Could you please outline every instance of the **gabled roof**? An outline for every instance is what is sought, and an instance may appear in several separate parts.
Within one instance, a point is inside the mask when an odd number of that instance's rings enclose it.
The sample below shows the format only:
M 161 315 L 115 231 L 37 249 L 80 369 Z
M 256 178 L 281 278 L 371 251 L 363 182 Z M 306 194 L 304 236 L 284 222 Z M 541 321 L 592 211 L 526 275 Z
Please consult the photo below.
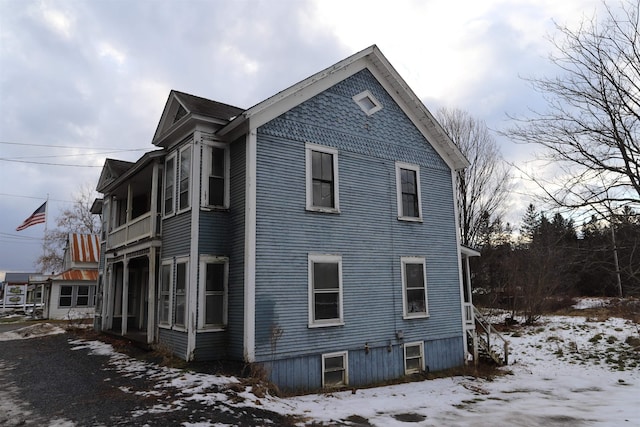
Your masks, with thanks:
M 28 283 L 29 279 L 29 276 L 37 273 L 26 273 L 18 272 L 20 273 L 12 272 L 7 272 L 6 274 L 5 272 L 5 277 L 4 282 L 8 283 L 9 284 L 13 283 L 24 284 Z
M 96 190 L 104 195 L 108 189 L 112 188 L 130 177 L 150 163 L 153 159 L 164 156 L 164 150 L 155 150 L 146 153 L 138 159 L 135 163 L 110 159 L 106 159 Z M 109 177 L 104 179 L 103 177 Z
M 215 123 L 219 126 L 225 125 L 231 119 L 244 111 L 243 109 L 219 102 L 177 91 L 173 89 L 169 95 L 160 120 L 152 141 L 153 145 L 162 146 L 168 136 L 178 129 L 190 119 L 196 119 L 203 122 Z
M 100 193 L 100 189 L 105 187 L 114 181 L 119 177 L 126 171 L 133 166 L 134 163 L 126 161 L 107 158 L 104 165 L 96 188 Z
M 94 263 L 98 263 L 100 256 L 100 243 L 98 235 L 89 234 L 69 233 L 68 248 L 71 262 Z
M 455 170 L 467 167 L 469 162 L 420 100 L 384 56 L 375 44 L 286 89 L 246 110 L 218 132 L 220 136 L 230 135 L 230 139 L 234 139 L 237 135 L 245 132 L 249 129 L 255 129 L 343 80 L 366 68 L 371 72 L 431 144 L 449 166 Z

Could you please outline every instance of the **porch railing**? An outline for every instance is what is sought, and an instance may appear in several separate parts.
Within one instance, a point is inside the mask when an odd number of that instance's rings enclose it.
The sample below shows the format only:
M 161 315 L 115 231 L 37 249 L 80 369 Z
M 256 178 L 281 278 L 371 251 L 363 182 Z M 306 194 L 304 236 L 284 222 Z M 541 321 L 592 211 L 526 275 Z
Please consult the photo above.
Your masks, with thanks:
M 151 212 L 148 212 L 121 226 L 109 233 L 107 244 L 108 249 L 114 248 L 148 237 L 152 237 L 153 233 L 151 229 Z
M 476 308 L 472 306 L 475 320 L 480 327 L 478 333 L 478 343 L 487 354 L 490 357 L 497 363 L 507 365 L 509 360 L 509 346 L 508 342 Z M 497 349 L 492 341 L 498 341 Z

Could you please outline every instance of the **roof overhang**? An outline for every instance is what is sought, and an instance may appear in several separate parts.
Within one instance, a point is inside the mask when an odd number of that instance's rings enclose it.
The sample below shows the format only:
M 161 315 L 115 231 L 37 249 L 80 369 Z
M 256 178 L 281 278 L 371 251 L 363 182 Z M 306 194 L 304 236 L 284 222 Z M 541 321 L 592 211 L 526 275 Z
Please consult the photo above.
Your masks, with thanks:
M 371 72 L 449 166 L 453 170 L 465 169 L 470 163 L 445 132 L 421 101 L 384 56 L 377 46 L 373 45 L 280 92 L 245 111 L 216 133 L 227 140 L 233 140 L 251 129 L 255 129 L 345 79 L 366 68 Z

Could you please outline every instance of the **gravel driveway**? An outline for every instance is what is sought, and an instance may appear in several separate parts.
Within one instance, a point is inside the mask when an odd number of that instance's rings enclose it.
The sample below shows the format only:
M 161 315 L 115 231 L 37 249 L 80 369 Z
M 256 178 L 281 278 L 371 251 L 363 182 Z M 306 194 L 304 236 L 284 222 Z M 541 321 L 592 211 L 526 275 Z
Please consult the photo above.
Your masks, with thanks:
M 182 399 L 178 405 L 173 404 L 181 391 L 179 387 L 156 387 L 160 381 L 152 375 L 125 375 L 113 366 L 113 359 L 107 355 L 98 355 L 78 344 L 78 337 L 69 333 L 20 340 L 0 341 L 0 425 L 15 426 L 21 425 L 76 426 L 102 426 L 133 425 L 164 426 L 189 424 L 247 426 L 273 425 L 282 426 L 293 425 L 292 420 L 275 413 L 254 408 L 241 408 L 224 402 L 229 392 L 222 385 L 215 389 L 202 390 L 204 394 L 214 396 L 218 394 L 224 398 L 219 402 L 204 402 L 196 400 Z

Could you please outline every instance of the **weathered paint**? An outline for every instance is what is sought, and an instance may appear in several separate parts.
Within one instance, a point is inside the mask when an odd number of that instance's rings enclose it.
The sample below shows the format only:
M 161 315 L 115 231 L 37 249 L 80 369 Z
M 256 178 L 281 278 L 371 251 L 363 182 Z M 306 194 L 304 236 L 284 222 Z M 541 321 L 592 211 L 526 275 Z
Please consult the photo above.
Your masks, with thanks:
M 69 236 L 69 245 L 68 249 L 70 256 L 71 263 L 98 263 L 100 258 L 100 245 L 99 236 L 97 235 L 70 233 Z
M 175 355 L 180 358 L 184 359 L 187 351 L 187 343 L 188 337 L 186 332 L 171 330 L 163 328 L 159 328 L 158 334 L 159 336 L 159 342 Z
M 269 122 L 258 130 L 256 257 L 256 360 L 270 362 L 279 376 L 278 360 L 314 358 L 323 353 L 364 347 L 367 342 L 391 342 L 392 346 L 399 346 L 398 331 L 402 331 L 404 342 L 446 340 L 460 342 L 462 336 L 456 237 L 451 170 L 369 72 L 364 70 Z M 317 328 L 308 328 L 307 262 L 309 253 L 342 255 L 343 276 L 344 326 Z M 340 192 L 340 214 L 331 214 L 305 211 L 305 143 L 325 145 L 338 150 Z M 420 256 L 426 259 L 429 318 L 404 320 L 402 316 L 401 256 Z M 395 161 L 419 165 L 422 193 L 423 223 L 397 221 Z M 385 107 L 371 116 L 365 115 L 351 97 L 368 89 Z M 463 362 L 462 343 L 455 351 L 434 353 L 431 357 L 444 357 L 448 360 L 434 360 L 434 367 Z M 354 365 L 353 378 L 376 379 L 376 374 L 367 375 Z

